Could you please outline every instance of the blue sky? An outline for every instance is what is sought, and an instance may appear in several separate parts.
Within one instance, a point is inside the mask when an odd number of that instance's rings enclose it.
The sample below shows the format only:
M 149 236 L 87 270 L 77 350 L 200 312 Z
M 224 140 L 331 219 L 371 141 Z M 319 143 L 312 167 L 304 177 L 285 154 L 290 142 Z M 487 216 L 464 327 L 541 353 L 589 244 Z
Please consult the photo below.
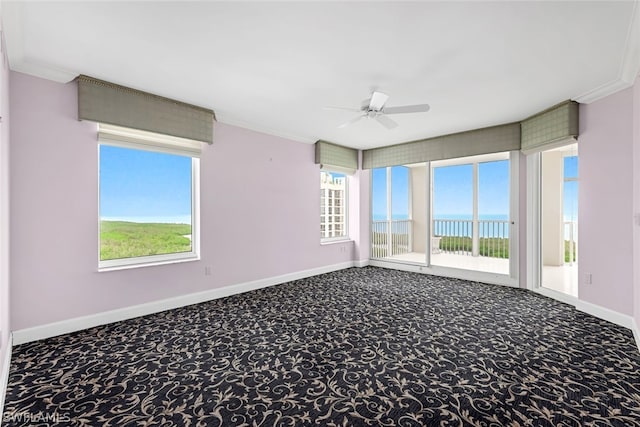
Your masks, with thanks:
M 434 168 L 433 182 L 434 190 L 434 216 L 438 218 L 471 216 L 473 211 L 473 168 L 470 164 Z M 478 208 L 480 218 L 496 217 L 501 218 L 509 215 L 509 161 L 504 160 L 481 163 L 478 166 Z M 406 218 L 408 214 L 408 168 L 402 166 L 392 167 L 392 218 Z M 387 207 L 386 192 L 387 168 L 374 169 L 372 175 L 373 187 L 372 196 L 373 218 L 386 218 Z M 564 208 L 566 217 L 577 216 L 577 182 L 566 182 Z M 578 177 L 578 157 L 566 157 L 565 162 L 565 177 Z
M 127 219 L 142 222 L 149 222 L 155 219 L 164 222 L 185 222 L 191 215 L 191 170 L 192 158 L 155 152 L 128 149 L 106 145 L 100 145 L 100 218 Z
M 473 215 L 473 168 L 471 164 L 467 164 L 434 168 L 433 175 L 433 214 L 435 218 L 455 218 L 462 215 L 469 216 Z
M 190 222 L 191 210 L 191 158 L 154 152 L 128 149 L 106 145 L 100 145 L 100 214 L 102 218 L 136 220 L 142 222 L 158 220 L 166 222 Z M 434 214 L 435 218 L 471 216 L 473 207 L 472 164 L 434 168 Z M 509 215 L 509 161 L 479 163 L 479 215 L 483 217 Z M 402 166 L 391 167 L 392 181 L 392 218 L 407 218 L 409 213 L 409 168 Z M 372 171 L 372 202 L 374 218 L 385 218 L 387 210 L 386 189 L 387 168 L 379 168 Z M 565 182 L 565 217 L 577 217 L 577 182 Z M 578 157 L 566 157 L 565 162 L 565 177 L 578 177 Z
M 471 164 L 451 166 L 434 168 L 434 217 L 439 218 L 465 216 L 473 216 L 473 168 Z M 505 160 L 488 162 L 478 164 L 478 212 L 480 217 L 503 217 L 509 215 L 509 162 Z
M 569 181 L 564 183 L 564 212 L 565 220 L 571 220 L 576 221 L 578 209 L 577 203 L 578 199 L 578 182 L 574 181 L 573 182 Z M 564 157 L 564 178 L 578 178 L 578 156 Z
M 472 215 L 473 209 L 473 195 L 472 164 L 434 168 L 434 212 L 436 217 Z M 508 215 L 509 209 L 509 170 L 508 161 L 482 163 L 479 167 L 479 215 Z M 392 213 L 394 218 L 406 218 L 408 214 L 408 182 L 409 176 L 407 167 L 398 166 L 391 168 L 392 178 Z M 386 217 L 387 204 L 386 195 L 386 168 L 374 169 L 372 176 L 373 184 L 373 214 L 376 219 Z
M 394 218 L 408 218 L 409 196 L 408 190 L 409 186 L 409 171 L 407 167 L 401 166 L 396 166 L 391 168 L 392 180 L 392 214 Z M 387 175 L 386 168 L 373 169 L 372 179 L 373 183 L 373 212 L 374 218 L 379 218 L 386 217 L 387 208 L 386 191 L 386 185 Z

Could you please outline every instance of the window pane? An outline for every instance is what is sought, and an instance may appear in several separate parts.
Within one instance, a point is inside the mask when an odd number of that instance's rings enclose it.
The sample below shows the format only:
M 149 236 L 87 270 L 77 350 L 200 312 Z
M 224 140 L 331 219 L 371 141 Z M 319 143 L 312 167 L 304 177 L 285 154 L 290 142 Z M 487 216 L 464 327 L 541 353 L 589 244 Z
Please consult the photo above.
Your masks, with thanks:
M 347 179 L 344 174 L 324 171 L 321 171 L 321 183 L 320 187 L 321 197 L 321 207 L 326 206 L 326 215 L 321 215 L 321 239 L 339 237 L 346 237 L 347 230 L 346 225 L 346 210 L 341 207 L 346 206 Z
M 579 163 L 576 143 L 572 145 L 541 153 L 540 202 L 541 217 L 540 221 L 541 235 L 541 286 L 573 296 L 577 296 L 578 290 L 578 214 Z
M 374 221 L 385 220 L 387 219 L 387 168 L 378 168 L 372 170 L 372 218 Z
M 509 160 L 496 161 L 480 163 L 478 165 L 478 182 L 479 187 L 478 196 L 478 214 L 480 220 L 502 220 L 507 221 L 509 218 Z
M 506 154 L 501 154 L 502 160 L 494 160 L 496 156 L 473 159 L 475 163 L 433 167 L 433 220 L 431 249 L 432 253 L 431 261 L 433 265 L 502 274 L 508 274 L 510 270 L 509 216 L 510 212 L 510 165 Z M 477 201 L 477 211 L 474 216 L 474 205 Z
M 402 220 L 409 219 L 409 169 L 404 166 L 395 166 L 391 168 L 391 188 L 392 210 L 392 220 Z
M 432 235 L 435 239 L 432 243 L 432 253 L 445 253 L 465 256 L 461 257 L 457 256 L 449 260 L 433 255 L 431 261 L 433 265 L 440 265 L 464 268 L 460 263 L 463 258 L 472 253 L 473 245 L 472 235 L 473 203 L 474 192 L 473 183 L 473 164 L 464 164 L 460 165 L 433 167 L 432 198 L 432 212 L 433 222 Z M 448 262 L 453 261 L 453 266 Z
M 577 221 L 578 217 L 578 181 L 565 181 L 563 191 L 563 220 L 566 222 L 573 222 Z
M 473 166 L 470 164 L 461 165 L 437 167 L 433 169 L 433 215 L 434 219 L 472 219 L 473 213 Z
M 191 237 L 192 231 L 192 158 L 182 156 L 104 145 L 100 145 L 100 261 L 108 260 L 187 252 L 192 251 Z
M 565 179 L 568 178 L 578 178 L 578 159 L 577 155 L 573 156 L 568 156 L 564 157 L 564 175 Z
M 478 217 L 479 255 L 493 259 L 509 259 L 509 225 L 510 197 L 509 160 L 501 160 L 497 161 L 478 163 Z

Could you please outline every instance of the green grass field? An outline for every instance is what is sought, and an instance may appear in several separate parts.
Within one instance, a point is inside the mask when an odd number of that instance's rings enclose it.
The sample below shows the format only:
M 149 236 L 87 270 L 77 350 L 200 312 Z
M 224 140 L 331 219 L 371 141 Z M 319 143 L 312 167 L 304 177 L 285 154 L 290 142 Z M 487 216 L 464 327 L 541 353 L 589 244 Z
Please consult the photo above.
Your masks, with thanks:
M 479 255 L 484 256 L 499 258 L 509 258 L 509 240 L 505 238 L 483 238 L 479 238 Z M 461 237 L 443 236 L 440 242 L 440 249 L 446 251 L 454 251 L 472 252 L 472 239 L 469 237 Z
M 187 224 L 141 223 L 118 221 L 100 221 L 100 260 L 108 260 L 191 251 L 192 247 L 190 238 L 184 236 L 191 234 L 191 226 Z
M 479 238 L 479 249 L 480 255 L 498 258 L 509 258 L 509 242 L 507 238 Z M 472 249 L 472 242 L 470 237 L 450 237 L 444 236 L 440 242 L 440 250 L 453 251 L 457 250 L 470 252 Z M 570 242 L 565 240 L 565 262 L 570 262 Z M 577 248 L 575 242 L 574 243 L 573 261 L 576 262 L 576 252 Z

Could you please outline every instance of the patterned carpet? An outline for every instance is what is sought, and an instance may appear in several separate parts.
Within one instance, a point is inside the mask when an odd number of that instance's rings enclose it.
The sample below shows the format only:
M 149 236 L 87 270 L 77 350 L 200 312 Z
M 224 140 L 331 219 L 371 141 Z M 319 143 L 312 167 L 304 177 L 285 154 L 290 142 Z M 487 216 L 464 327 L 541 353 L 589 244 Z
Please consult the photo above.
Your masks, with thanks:
M 19 346 L 14 349 L 2 425 L 145 426 L 545 426 L 640 426 L 640 356 L 630 331 L 579 312 L 566 305 L 523 290 L 371 267 L 341 271 Z

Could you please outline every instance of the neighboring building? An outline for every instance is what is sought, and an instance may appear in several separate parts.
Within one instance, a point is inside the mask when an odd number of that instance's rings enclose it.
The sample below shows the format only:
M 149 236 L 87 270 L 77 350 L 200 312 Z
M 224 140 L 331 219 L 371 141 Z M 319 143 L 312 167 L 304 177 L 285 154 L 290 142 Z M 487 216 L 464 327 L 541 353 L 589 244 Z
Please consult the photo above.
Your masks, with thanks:
M 346 177 L 341 174 L 321 171 L 321 183 L 320 187 L 321 193 L 321 223 L 320 227 L 322 239 L 339 237 L 346 237 Z

